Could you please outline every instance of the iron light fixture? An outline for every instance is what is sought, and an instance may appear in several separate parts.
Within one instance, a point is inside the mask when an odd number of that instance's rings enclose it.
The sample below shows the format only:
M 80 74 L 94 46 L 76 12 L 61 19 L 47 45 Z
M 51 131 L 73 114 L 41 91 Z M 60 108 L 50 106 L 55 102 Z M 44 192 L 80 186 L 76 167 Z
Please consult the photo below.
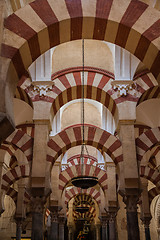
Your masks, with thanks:
M 82 116 L 81 122 L 82 120 L 82 136 L 83 136 L 81 148 L 80 162 L 81 170 L 81 175 L 77 177 L 75 177 L 71 179 L 71 183 L 75 186 L 83 189 L 87 189 L 94 186 L 98 183 L 98 178 L 95 176 L 85 176 L 84 171 L 84 151 L 85 149 L 89 158 L 89 154 L 88 152 L 86 144 L 85 146 L 84 135 L 84 38 L 82 41 L 82 60 L 83 64 L 82 77 Z

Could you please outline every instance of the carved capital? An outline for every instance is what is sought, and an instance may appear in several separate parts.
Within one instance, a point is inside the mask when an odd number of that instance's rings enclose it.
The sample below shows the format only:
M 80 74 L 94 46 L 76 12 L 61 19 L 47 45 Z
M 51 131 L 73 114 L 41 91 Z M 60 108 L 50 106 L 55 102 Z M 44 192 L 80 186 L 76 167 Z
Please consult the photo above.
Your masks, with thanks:
M 64 216 L 58 216 L 58 222 L 59 224 L 64 226 L 66 219 Z
M 51 218 L 51 222 L 55 222 L 58 223 L 58 212 L 51 212 L 50 214 Z
M 151 215 L 147 216 L 141 217 L 141 220 L 145 228 L 149 228 L 150 222 L 152 218 L 152 216 Z
M 102 227 L 103 226 L 107 226 L 107 224 L 109 220 L 109 215 L 105 215 L 104 217 L 103 215 L 99 217 L 99 218 L 101 222 Z
M 31 211 L 35 213 L 43 213 L 44 211 L 44 205 L 46 201 L 46 198 L 45 197 L 41 197 L 35 196 L 37 197 L 31 197 Z
M 126 208 L 127 212 L 136 212 L 137 210 L 137 203 L 139 199 L 138 195 L 127 195 L 125 196 L 124 196 L 123 200 L 126 205 Z
M 121 96 L 125 95 L 123 96 L 126 96 L 129 90 L 133 90 L 135 87 L 136 86 L 134 82 L 130 80 L 123 81 L 119 80 L 118 82 L 118 80 L 114 80 L 112 83 L 112 84 L 114 91 L 116 88 L 119 92 L 120 97 Z
M 22 227 L 22 223 L 24 220 L 24 218 L 16 217 L 14 218 L 16 223 L 17 227 Z
M 34 81 L 36 82 L 32 82 L 33 88 L 33 92 L 34 92 L 40 95 L 41 96 L 46 96 L 48 92 L 52 90 L 52 85 L 53 87 L 54 83 L 50 81 Z
M 49 207 L 51 219 L 52 222 L 58 222 L 58 219 L 59 213 L 62 209 L 62 207 L 57 205 L 55 206 L 51 206 Z

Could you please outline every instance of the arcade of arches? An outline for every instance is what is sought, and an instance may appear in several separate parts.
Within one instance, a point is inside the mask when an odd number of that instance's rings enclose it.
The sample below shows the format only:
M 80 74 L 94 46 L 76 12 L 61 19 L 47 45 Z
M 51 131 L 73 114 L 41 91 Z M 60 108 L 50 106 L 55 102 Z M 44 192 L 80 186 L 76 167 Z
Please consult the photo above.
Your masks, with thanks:
M 47 240 L 69 240 L 84 239 L 107 240 L 160 240 L 160 103 L 160 0 L 4 0 L 0 0 L 0 9 L 0 129 L 0 240 L 18 239 Z M 72 184 L 72 178 L 80 176 L 82 167 L 85 176 L 97 176 L 98 184 L 87 189 L 78 188 Z M 82 143 L 88 148 L 83 157 L 84 161 L 83 166 L 81 160 L 81 149 Z M 83 85 L 84 87 L 84 125 L 82 125 L 82 111 Z M 84 69 L 82 65 L 82 39 L 84 39 Z M 78 207 L 89 209 L 82 213 L 77 211 Z

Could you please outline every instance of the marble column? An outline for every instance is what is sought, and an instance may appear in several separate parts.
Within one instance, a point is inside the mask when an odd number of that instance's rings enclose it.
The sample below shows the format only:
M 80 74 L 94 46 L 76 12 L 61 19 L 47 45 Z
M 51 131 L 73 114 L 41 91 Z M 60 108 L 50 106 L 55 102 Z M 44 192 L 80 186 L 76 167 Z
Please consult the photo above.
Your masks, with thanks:
M 74 240 L 74 235 L 73 226 L 72 225 L 68 225 L 68 240 Z
M 50 216 L 51 214 L 51 226 L 49 236 L 49 240 L 58 240 L 58 228 L 59 230 L 58 225 L 58 212 L 51 212 Z
M 151 218 L 153 217 L 149 216 L 147 217 L 143 217 L 143 220 L 141 217 L 142 222 L 144 226 L 145 232 L 145 239 L 147 240 L 151 240 L 150 231 L 150 227 L 149 229 Z
M 99 217 L 101 221 L 102 231 L 102 238 L 101 236 L 102 240 L 109 240 L 108 224 L 108 222 L 109 218 L 106 216 L 102 216 L 100 217 Z
M 22 228 L 22 219 L 16 219 L 16 240 L 21 240 Z
M 143 178 L 141 178 L 141 185 L 143 190 L 141 194 L 141 202 L 142 200 L 141 209 L 141 214 L 140 219 L 141 219 L 144 226 L 145 232 L 145 238 L 146 240 L 150 240 L 151 239 L 150 234 L 150 227 L 149 229 L 150 222 L 152 218 L 150 211 L 150 206 L 148 192 L 148 180 Z
M 44 207 L 45 199 L 40 197 L 32 197 L 31 199 L 32 215 L 32 230 L 31 239 L 34 240 L 43 240 L 43 221 L 44 215 L 43 217 L 44 211 Z
M 128 240 L 140 240 L 139 229 L 138 221 L 137 210 L 137 206 L 138 196 L 136 195 L 126 195 L 124 198 L 124 202 L 126 205 L 127 224 L 128 236 Z
M 64 217 L 59 216 L 58 218 L 59 228 L 59 240 L 64 240 L 64 227 L 66 218 Z
M 109 240 L 116 240 L 117 238 L 117 232 L 116 223 L 116 219 L 117 211 L 115 212 L 109 212 Z
M 100 229 L 101 225 L 100 224 L 96 224 L 96 240 L 100 240 L 101 238 L 100 233 Z

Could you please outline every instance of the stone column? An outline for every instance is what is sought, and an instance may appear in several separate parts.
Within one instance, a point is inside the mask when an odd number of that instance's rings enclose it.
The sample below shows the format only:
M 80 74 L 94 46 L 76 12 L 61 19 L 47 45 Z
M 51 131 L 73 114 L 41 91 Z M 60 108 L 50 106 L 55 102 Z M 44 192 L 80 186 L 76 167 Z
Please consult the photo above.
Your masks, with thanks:
M 108 219 L 109 221 L 108 215 L 106 216 L 101 216 L 99 217 L 101 221 L 102 231 L 102 238 L 101 236 L 102 240 L 109 240 L 108 224 Z
M 16 222 L 16 240 L 21 240 L 22 228 L 22 219 L 18 219 L 17 217 Z
M 124 202 L 126 205 L 127 224 L 128 236 L 128 240 L 140 240 L 139 229 L 138 221 L 137 210 L 137 206 L 138 196 L 136 195 L 128 195 L 124 197 Z
M 148 180 L 143 178 L 141 178 L 141 183 L 143 191 L 142 190 L 141 198 L 142 202 L 141 207 L 141 215 L 140 219 L 141 219 L 145 229 L 145 236 L 146 240 L 150 240 L 151 239 L 150 234 L 150 228 L 149 230 L 150 221 L 152 218 L 150 211 L 150 207 L 148 193 Z
M 145 232 L 145 239 L 147 240 L 151 240 L 150 231 L 149 224 L 150 226 L 150 221 L 152 217 L 151 216 L 149 217 L 143 217 L 145 218 L 141 219 L 143 224 L 144 224 Z
M 73 226 L 72 225 L 68 225 L 68 240 L 74 240 L 74 235 Z
M 15 215 L 16 227 L 16 240 L 21 240 L 22 227 L 22 223 L 24 220 L 26 216 L 26 211 L 24 201 L 26 188 L 25 179 L 24 180 L 23 178 L 18 181 L 18 193 L 17 198 L 16 211 Z
M 101 238 L 100 233 L 100 229 L 101 225 L 100 224 L 96 224 L 96 240 L 100 240 Z
M 43 219 L 45 199 L 45 197 L 32 197 L 31 199 L 32 215 L 32 230 L 31 239 L 34 240 L 43 240 Z
M 49 236 L 49 240 L 58 240 L 59 239 L 58 236 L 58 212 L 51 212 L 50 216 L 51 214 L 51 226 Z
M 109 240 L 116 240 L 117 238 L 116 223 L 116 217 L 115 213 L 111 213 L 110 215 L 109 222 Z
M 14 122 L 13 105 L 13 101 L 15 85 L 15 80 L 18 76 L 15 76 L 14 72 L 10 75 L 7 76 L 9 65 L 9 63 L 8 58 L 3 57 L 3 49 L 0 58 L 0 94 L 1 98 L 0 105 L 0 143 L 10 135 L 14 130 L 15 126 Z M 0 53 L 1 51 L 1 44 L 4 40 L 4 35 L 5 37 L 4 30 L 4 20 L 11 12 L 10 13 L 9 8 L 7 5 L 6 1 L 0 1 Z
M 66 220 L 64 216 L 60 216 L 58 217 L 59 229 L 59 240 L 64 240 L 64 230 L 65 220 Z

